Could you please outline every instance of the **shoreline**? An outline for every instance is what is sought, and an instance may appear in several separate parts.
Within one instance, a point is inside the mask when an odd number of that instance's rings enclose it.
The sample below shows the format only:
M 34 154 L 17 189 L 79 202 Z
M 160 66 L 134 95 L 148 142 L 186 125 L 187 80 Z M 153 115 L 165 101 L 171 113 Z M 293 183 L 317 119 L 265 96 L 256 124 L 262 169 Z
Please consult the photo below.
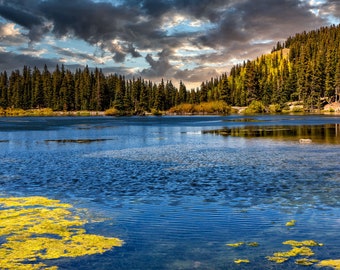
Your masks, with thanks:
M 98 116 L 102 117 L 105 116 L 112 117 L 129 116 L 133 116 L 133 114 L 125 114 L 109 115 L 104 112 L 106 111 L 53 111 L 50 109 L 46 108 L 44 109 L 32 109 L 28 110 L 18 109 L 0 109 L 0 117 L 63 117 L 67 116 L 76 117 L 87 117 L 85 116 L 93 117 Z M 311 114 L 325 115 L 329 115 L 340 116 L 340 105 L 335 104 L 335 108 L 330 104 L 327 110 L 320 110 L 312 112 L 307 112 L 290 110 L 277 113 L 273 113 L 267 112 L 261 114 L 300 114 L 313 115 Z M 202 113 L 185 113 L 187 112 L 179 113 L 171 113 L 167 111 L 154 114 L 150 112 L 144 112 L 144 114 L 138 116 L 211 116 L 222 115 L 224 114 L 200 112 Z M 227 115 L 252 115 L 244 112 L 247 107 L 232 106 L 233 113 Z

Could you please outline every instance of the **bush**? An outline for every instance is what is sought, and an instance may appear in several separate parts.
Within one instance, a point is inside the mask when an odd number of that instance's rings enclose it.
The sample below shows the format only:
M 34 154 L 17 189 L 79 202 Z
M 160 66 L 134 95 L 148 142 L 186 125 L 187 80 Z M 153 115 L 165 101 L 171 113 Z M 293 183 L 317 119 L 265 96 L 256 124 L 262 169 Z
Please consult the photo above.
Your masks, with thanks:
M 120 115 L 120 111 L 118 109 L 114 108 L 110 108 L 110 109 L 105 110 L 104 114 L 107 116 L 116 116 Z
M 180 104 L 174 107 L 170 108 L 168 112 L 172 114 L 192 114 L 194 111 L 194 105 L 187 103 L 182 103 L 184 104 Z
M 53 110 L 50 108 L 44 108 L 40 109 L 35 109 L 27 111 L 26 115 L 27 114 L 29 116 L 53 116 L 54 114 Z
M 222 101 L 215 101 L 211 102 L 205 102 L 198 104 L 194 104 L 196 105 L 185 103 L 181 104 L 174 107 L 169 110 L 169 113 L 188 114 L 228 114 L 232 111 L 231 106 L 230 106 L 226 103 Z
M 282 111 L 281 108 L 282 107 L 278 104 L 272 104 L 270 105 L 269 106 L 269 112 L 272 113 L 277 113 Z
M 253 101 L 252 101 L 248 107 L 244 111 L 244 113 L 249 114 L 259 113 L 263 113 L 267 110 L 266 109 L 264 105 L 261 101 L 257 101 L 255 100 Z

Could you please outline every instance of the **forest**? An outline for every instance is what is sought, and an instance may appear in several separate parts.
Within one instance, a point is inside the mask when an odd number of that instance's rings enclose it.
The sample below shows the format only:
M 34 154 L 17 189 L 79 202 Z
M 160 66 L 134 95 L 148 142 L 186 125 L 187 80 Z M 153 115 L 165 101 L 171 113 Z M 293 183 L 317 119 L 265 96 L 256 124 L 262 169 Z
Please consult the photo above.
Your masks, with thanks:
M 245 61 L 232 67 L 229 73 L 225 73 L 218 77 L 202 82 L 200 88 L 188 90 L 182 81 L 177 88 L 169 79 L 157 83 L 141 78 L 126 79 L 123 75 L 113 74 L 104 74 L 100 68 L 91 69 L 87 66 L 73 72 L 58 64 L 52 72 L 45 66 L 41 71 L 36 67 L 23 66 L 22 71 L 16 70 L 10 72 L 0 71 L 0 108 L 15 108 L 26 109 L 49 108 L 55 111 L 78 111 L 82 110 L 99 111 L 114 109 L 120 112 L 132 114 L 141 114 L 152 111 L 163 112 L 182 104 L 200 104 L 210 102 L 222 102 L 231 106 L 248 106 L 255 102 L 260 102 L 264 106 L 275 105 L 278 110 L 283 109 L 287 102 L 300 101 L 305 111 L 320 109 L 326 103 L 338 101 L 340 93 L 340 26 L 333 25 L 308 32 L 300 33 L 288 38 L 282 43 L 278 42 L 270 54 L 260 56 L 256 59 Z

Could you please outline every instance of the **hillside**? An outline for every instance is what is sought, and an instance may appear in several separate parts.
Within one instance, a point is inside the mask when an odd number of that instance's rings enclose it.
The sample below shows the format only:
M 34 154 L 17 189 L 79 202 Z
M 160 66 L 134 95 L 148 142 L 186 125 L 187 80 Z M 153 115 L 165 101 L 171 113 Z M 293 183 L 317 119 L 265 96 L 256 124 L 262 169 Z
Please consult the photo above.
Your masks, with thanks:
M 219 96 L 226 100 L 230 104 L 240 106 L 246 106 L 255 100 L 262 101 L 264 105 L 274 104 L 278 104 L 282 107 L 289 101 L 300 101 L 303 105 L 305 110 L 311 110 L 322 107 L 323 103 L 333 102 L 339 100 L 340 90 L 340 26 L 335 26 L 325 27 L 314 31 L 301 33 L 289 38 L 282 44 L 278 43 L 271 54 L 261 56 L 254 60 L 245 62 L 232 68 L 227 79 L 223 78 L 204 83 L 204 87 L 208 88 L 208 90 L 202 90 L 208 92 L 208 97 Z

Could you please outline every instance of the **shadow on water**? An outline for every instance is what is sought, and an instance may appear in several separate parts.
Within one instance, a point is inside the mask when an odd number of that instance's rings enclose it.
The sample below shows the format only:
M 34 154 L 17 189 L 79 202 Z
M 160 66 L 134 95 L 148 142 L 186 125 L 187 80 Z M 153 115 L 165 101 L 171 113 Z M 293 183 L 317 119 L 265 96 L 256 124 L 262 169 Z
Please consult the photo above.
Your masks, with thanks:
M 250 138 L 265 138 L 296 141 L 305 142 L 325 143 L 330 144 L 340 144 L 340 124 L 327 124 L 323 125 L 308 125 L 290 126 L 286 125 L 278 126 L 254 126 L 238 127 L 228 128 L 226 127 L 221 129 L 204 131 L 201 133 L 208 134 L 215 134 L 225 136 L 241 137 Z

